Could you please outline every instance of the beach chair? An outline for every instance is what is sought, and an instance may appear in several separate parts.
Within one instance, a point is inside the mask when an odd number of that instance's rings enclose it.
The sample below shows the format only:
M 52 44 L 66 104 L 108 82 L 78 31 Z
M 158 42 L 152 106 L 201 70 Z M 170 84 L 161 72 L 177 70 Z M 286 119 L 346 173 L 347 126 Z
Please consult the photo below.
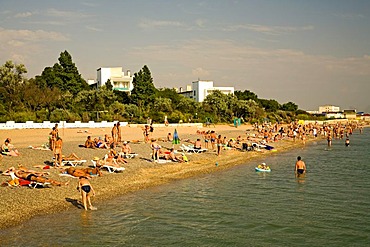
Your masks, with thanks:
M 123 167 L 117 167 L 109 165 L 104 165 L 101 167 L 107 169 L 107 170 L 109 173 L 120 172 L 124 171 L 126 169 Z
M 131 159 L 136 157 L 137 156 L 139 155 L 135 153 L 125 154 L 122 153 L 121 156 L 124 158 Z
M 38 188 L 48 188 L 50 184 L 49 182 L 42 183 L 40 182 L 32 181 L 28 184 L 29 188 L 33 189 Z
M 120 172 L 124 171 L 126 169 L 123 167 L 118 167 L 107 164 L 108 154 L 106 154 L 103 159 L 104 163 L 105 164 L 100 167 L 102 168 L 106 168 L 109 173 Z M 116 160 L 117 159 L 112 159 L 112 162 L 116 165 L 118 164 Z M 96 167 L 96 161 L 93 161 L 92 159 L 93 165 L 94 163 Z
M 87 161 L 85 160 L 64 160 L 66 161 L 62 161 L 62 166 L 69 165 L 75 167 L 78 165 L 82 165 Z
M 206 151 L 208 150 L 204 148 L 202 149 L 196 149 L 192 146 L 187 146 L 189 145 L 182 144 L 180 147 L 180 150 L 181 148 L 182 152 L 189 153 L 202 153 Z

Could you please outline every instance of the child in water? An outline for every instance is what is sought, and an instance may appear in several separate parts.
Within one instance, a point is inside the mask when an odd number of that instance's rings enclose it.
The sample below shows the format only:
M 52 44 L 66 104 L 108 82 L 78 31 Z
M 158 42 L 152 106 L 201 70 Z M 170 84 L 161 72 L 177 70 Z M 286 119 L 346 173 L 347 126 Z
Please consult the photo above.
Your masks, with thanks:
M 88 205 L 90 210 L 97 210 L 97 208 L 92 206 L 90 197 L 90 193 L 92 193 L 92 196 L 95 196 L 95 192 L 89 181 L 87 177 L 81 176 L 80 178 L 79 176 L 78 188 L 77 188 L 81 193 L 82 200 L 84 207 L 85 210 L 87 210 L 87 203 Z

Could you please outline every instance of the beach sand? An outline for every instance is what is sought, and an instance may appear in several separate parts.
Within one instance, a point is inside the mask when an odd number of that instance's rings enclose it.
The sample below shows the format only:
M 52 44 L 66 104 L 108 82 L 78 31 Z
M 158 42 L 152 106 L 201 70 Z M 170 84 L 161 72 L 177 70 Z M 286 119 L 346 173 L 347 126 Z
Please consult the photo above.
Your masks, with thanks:
M 301 141 L 283 140 L 271 144 L 278 152 L 265 151 L 259 152 L 253 151 L 243 152 L 236 150 L 223 150 L 220 156 L 217 156 L 215 151 L 210 150 L 202 154 L 188 154 L 189 163 L 168 163 L 160 164 L 149 161 L 151 151 L 150 144 L 144 143 L 141 126 L 121 127 L 123 141 L 141 140 L 139 144 L 131 144 L 132 150 L 140 155 L 136 158 L 128 160 L 128 164 L 124 165 L 126 170 L 121 173 L 111 174 L 105 171 L 103 177 L 94 177 L 91 182 L 97 194 L 92 200 L 93 202 L 106 200 L 115 196 L 125 194 L 150 187 L 168 183 L 175 180 L 198 176 L 227 169 L 244 163 L 249 160 L 281 152 L 289 149 L 303 145 Z M 59 171 L 54 168 L 44 171 L 50 172 L 49 178 L 62 182 L 69 182 L 68 186 L 52 186 L 48 188 L 33 189 L 26 187 L 0 187 L 0 228 L 6 228 L 20 223 L 38 215 L 58 212 L 78 205 L 80 200 L 80 194 L 76 189 L 78 178 L 59 176 Z M 32 167 L 36 165 L 41 165 L 52 161 L 52 151 L 47 151 L 30 149 L 29 146 L 39 146 L 48 141 L 50 129 L 20 129 L 16 130 L 0 130 L 0 140 L 4 140 L 8 137 L 12 138 L 12 143 L 22 155 L 18 157 L 4 156 L 0 162 L 0 170 L 3 171 L 12 166 L 17 167 L 20 163 L 26 168 L 42 171 L 42 169 Z M 59 133 L 63 140 L 63 154 L 67 155 L 73 152 L 83 159 L 88 161 L 83 166 L 91 166 L 93 157 L 102 157 L 107 153 L 107 149 L 87 149 L 78 147 L 79 144 L 84 144 L 87 136 L 102 137 L 106 134 L 110 135 L 111 128 L 101 128 L 97 129 L 60 129 Z M 210 129 L 228 138 L 235 138 L 240 135 L 245 139 L 247 133 L 254 133 L 250 125 L 243 125 L 238 128 L 227 125 L 218 125 L 212 128 L 200 128 L 201 132 Z M 176 126 L 179 136 L 182 140 L 187 139 L 194 141 L 202 136 L 197 133 L 198 127 L 182 127 Z M 166 139 L 167 133 L 174 133 L 175 127 L 168 127 L 154 128 L 153 137 Z M 169 148 L 173 147 L 172 143 L 158 141 L 162 147 Z M 10 180 L 10 176 L 0 176 L 0 183 Z M 173 146 L 178 150 L 180 145 Z

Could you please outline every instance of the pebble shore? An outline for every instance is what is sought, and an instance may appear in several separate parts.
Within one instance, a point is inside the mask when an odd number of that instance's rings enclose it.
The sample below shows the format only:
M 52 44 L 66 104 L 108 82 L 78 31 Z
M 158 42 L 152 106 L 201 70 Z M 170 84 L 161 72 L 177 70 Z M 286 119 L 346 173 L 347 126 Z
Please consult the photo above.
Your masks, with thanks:
M 109 198 L 168 183 L 175 180 L 198 176 L 220 171 L 239 165 L 244 164 L 248 161 L 268 155 L 277 155 L 282 151 L 303 146 L 302 141 L 282 140 L 271 144 L 278 152 L 273 152 L 265 150 L 258 152 L 253 151 L 243 152 L 236 150 L 223 150 L 221 156 L 217 156 L 215 151 L 210 150 L 202 154 L 188 154 L 189 163 L 168 163 L 160 164 L 148 161 L 151 153 L 150 145 L 144 142 L 141 128 L 137 126 L 132 127 L 126 126 L 121 128 L 123 141 L 141 140 L 139 144 L 131 143 L 132 151 L 138 153 L 138 157 L 128 160 L 128 164 L 124 165 L 126 170 L 121 173 L 111 174 L 105 171 L 103 177 L 94 177 L 91 182 L 96 192 L 93 202 L 108 200 Z M 0 228 L 5 228 L 16 225 L 38 215 L 53 213 L 75 207 L 80 199 L 80 195 L 76 188 L 77 178 L 59 176 L 59 171 L 54 168 L 47 170 L 50 174 L 49 178 L 62 182 L 69 182 L 68 186 L 53 186 L 49 188 L 33 189 L 26 187 L 0 187 Z M 32 166 L 37 165 L 42 165 L 52 160 L 52 151 L 47 151 L 30 149 L 29 146 L 38 146 L 47 142 L 50 129 L 29 129 L 21 130 L 0 130 L 0 141 L 10 137 L 14 145 L 22 155 L 18 157 L 3 157 L 0 163 L 0 170 L 3 171 L 12 166 L 17 167 L 20 163 L 24 167 L 36 170 L 42 170 Z M 98 137 L 104 137 L 104 133 L 110 135 L 110 129 L 60 129 L 59 133 L 63 140 L 63 154 L 67 155 L 73 152 L 83 159 L 88 161 L 83 166 L 91 166 L 93 157 L 103 157 L 108 151 L 104 149 L 87 149 L 78 147 L 79 144 L 83 144 L 87 136 Z M 187 139 L 194 141 L 198 138 L 202 138 L 197 132 L 197 130 L 203 131 L 211 129 L 228 138 L 235 138 L 240 135 L 244 138 L 249 134 L 255 133 L 250 125 L 243 125 L 238 128 L 227 125 L 218 125 L 211 128 L 182 127 L 176 126 L 179 136 L 182 140 Z M 168 133 L 174 133 L 175 127 L 168 126 L 154 129 L 153 137 L 165 139 Z M 158 141 L 163 148 L 172 148 L 172 143 Z M 7 181 L 11 177 L 0 175 L 0 183 Z M 179 150 L 179 144 L 173 147 Z M 293 167 L 295 157 L 292 157 Z

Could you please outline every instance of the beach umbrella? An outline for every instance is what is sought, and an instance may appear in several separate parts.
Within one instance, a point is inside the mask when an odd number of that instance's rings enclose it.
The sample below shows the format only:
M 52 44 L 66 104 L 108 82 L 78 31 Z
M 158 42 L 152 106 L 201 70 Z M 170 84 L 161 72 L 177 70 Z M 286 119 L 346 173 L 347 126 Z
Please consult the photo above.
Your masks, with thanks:
M 173 135 L 173 144 L 180 144 L 180 141 L 176 128 Z

